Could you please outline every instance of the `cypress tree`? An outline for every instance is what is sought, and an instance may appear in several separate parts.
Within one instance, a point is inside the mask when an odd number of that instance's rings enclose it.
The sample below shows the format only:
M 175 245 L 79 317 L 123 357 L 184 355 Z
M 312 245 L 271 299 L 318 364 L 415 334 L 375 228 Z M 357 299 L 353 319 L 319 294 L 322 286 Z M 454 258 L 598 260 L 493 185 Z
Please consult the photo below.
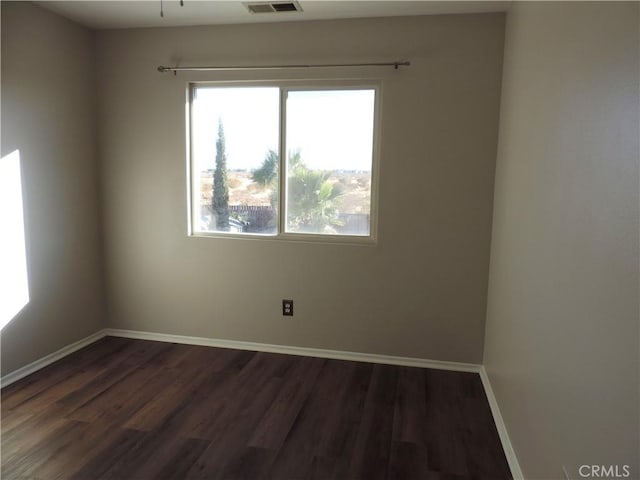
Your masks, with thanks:
M 222 231 L 229 231 L 229 210 L 228 206 L 229 198 L 229 192 L 227 176 L 227 161 L 225 147 L 225 139 L 222 121 L 220 118 L 218 128 L 218 134 L 216 142 L 216 165 L 214 173 L 212 202 L 213 210 L 217 215 L 217 230 Z

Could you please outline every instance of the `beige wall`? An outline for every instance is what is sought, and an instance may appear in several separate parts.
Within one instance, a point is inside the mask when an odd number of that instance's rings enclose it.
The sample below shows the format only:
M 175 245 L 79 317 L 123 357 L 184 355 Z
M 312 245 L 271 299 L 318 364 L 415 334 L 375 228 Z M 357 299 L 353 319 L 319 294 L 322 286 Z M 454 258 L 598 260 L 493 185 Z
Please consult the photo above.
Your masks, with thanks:
M 493 14 L 236 26 L 106 31 L 98 32 L 100 118 L 109 319 L 110 327 L 167 333 L 470 362 L 482 360 L 492 202 L 503 45 L 503 14 Z M 275 241 L 187 238 L 185 134 L 185 86 L 190 79 L 232 79 L 233 74 L 159 74 L 156 69 L 159 64 L 266 63 L 379 61 L 409 58 L 413 65 L 407 69 L 331 71 L 340 78 L 371 77 L 383 79 L 379 240 L 377 246 L 352 246 Z M 282 298 L 294 298 L 296 315 L 290 319 L 281 316 Z M 326 72 L 308 71 L 282 75 L 326 76 Z
M 25 3 L 2 2 L 1 98 L 2 136 L 2 156 L 18 148 L 21 152 L 30 291 L 31 301 L 1 332 L 2 374 L 10 372 L 99 330 L 103 324 L 103 292 L 101 265 L 94 125 L 93 36 L 89 31 L 38 7 Z
M 504 419 L 526 478 L 563 478 L 563 464 L 572 479 L 581 478 L 576 469 L 583 464 L 632 466 L 631 478 L 640 478 L 638 440 L 639 378 L 638 243 L 639 221 L 638 170 L 639 100 L 638 4 L 590 3 L 515 3 L 507 17 L 503 87 L 495 194 L 485 354 L 484 359 Z

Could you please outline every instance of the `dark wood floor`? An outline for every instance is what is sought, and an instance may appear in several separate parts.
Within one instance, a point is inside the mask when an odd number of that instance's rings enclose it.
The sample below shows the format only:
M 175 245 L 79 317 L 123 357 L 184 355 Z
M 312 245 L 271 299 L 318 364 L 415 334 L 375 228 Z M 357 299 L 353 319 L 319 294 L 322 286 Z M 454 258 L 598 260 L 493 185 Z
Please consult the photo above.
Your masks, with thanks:
M 201 478 L 246 479 L 502 479 L 511 477 L 479 377 L 475 374 L 183 345 L 107 337 L 2 390 L 2 479 L 180 479 Z

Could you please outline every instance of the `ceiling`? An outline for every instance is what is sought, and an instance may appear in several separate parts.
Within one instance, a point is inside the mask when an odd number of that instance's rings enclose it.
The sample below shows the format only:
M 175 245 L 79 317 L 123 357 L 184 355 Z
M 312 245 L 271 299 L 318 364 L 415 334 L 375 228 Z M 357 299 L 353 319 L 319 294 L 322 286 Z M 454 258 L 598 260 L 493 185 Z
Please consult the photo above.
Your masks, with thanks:
M 98 29 L 136 28 L 141 27 L 158 27 L 296 21 L 330 19 L 470 13 L 506 11 L 510 1 L 427 1 L 423 0 L 403 1 L 376 1 L 358 0 L 354 1 L 320 0 L 311 1 L 299 0 L 303 12 L 250 14 L 242 1 L 206 1 L 184 0 L 184 6 L 180 6 L 179 0 L 163 0 L 164 17 L 160 16 L 161 0 L 133 1 L 40 1 L 35 3 L 41 6 L 88 27 Z

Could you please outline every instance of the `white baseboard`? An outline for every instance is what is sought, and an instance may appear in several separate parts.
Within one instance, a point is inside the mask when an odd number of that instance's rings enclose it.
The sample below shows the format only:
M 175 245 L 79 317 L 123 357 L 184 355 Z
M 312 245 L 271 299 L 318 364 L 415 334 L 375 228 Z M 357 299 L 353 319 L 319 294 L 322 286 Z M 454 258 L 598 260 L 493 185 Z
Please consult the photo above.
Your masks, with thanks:
M 98 340 L 106 336 L 105 330 L 101 330 L 95 333 L 62 348 L 6 375 L 0 379 L 0 386 L 3 388 L 37 371 Z
M 524 480 L 524 476 L 522 472 L 514 450 L 512 445 L 494 393 L 487 373 L 484 366 L 481 366 L 479 373 L 488 401 L 501 442 L 514 480 Z
M 443 361 L 375 354 L 291 346 L 239 341 L 175 335 L 116 329 L 105 329 L 105 335 L 137 339 L 186 344 L 255 351 L 346 360 L 353 361 L 437 369 L 446 370 L 472 372 L 479 373 L 481 365 L 477 364 Z

